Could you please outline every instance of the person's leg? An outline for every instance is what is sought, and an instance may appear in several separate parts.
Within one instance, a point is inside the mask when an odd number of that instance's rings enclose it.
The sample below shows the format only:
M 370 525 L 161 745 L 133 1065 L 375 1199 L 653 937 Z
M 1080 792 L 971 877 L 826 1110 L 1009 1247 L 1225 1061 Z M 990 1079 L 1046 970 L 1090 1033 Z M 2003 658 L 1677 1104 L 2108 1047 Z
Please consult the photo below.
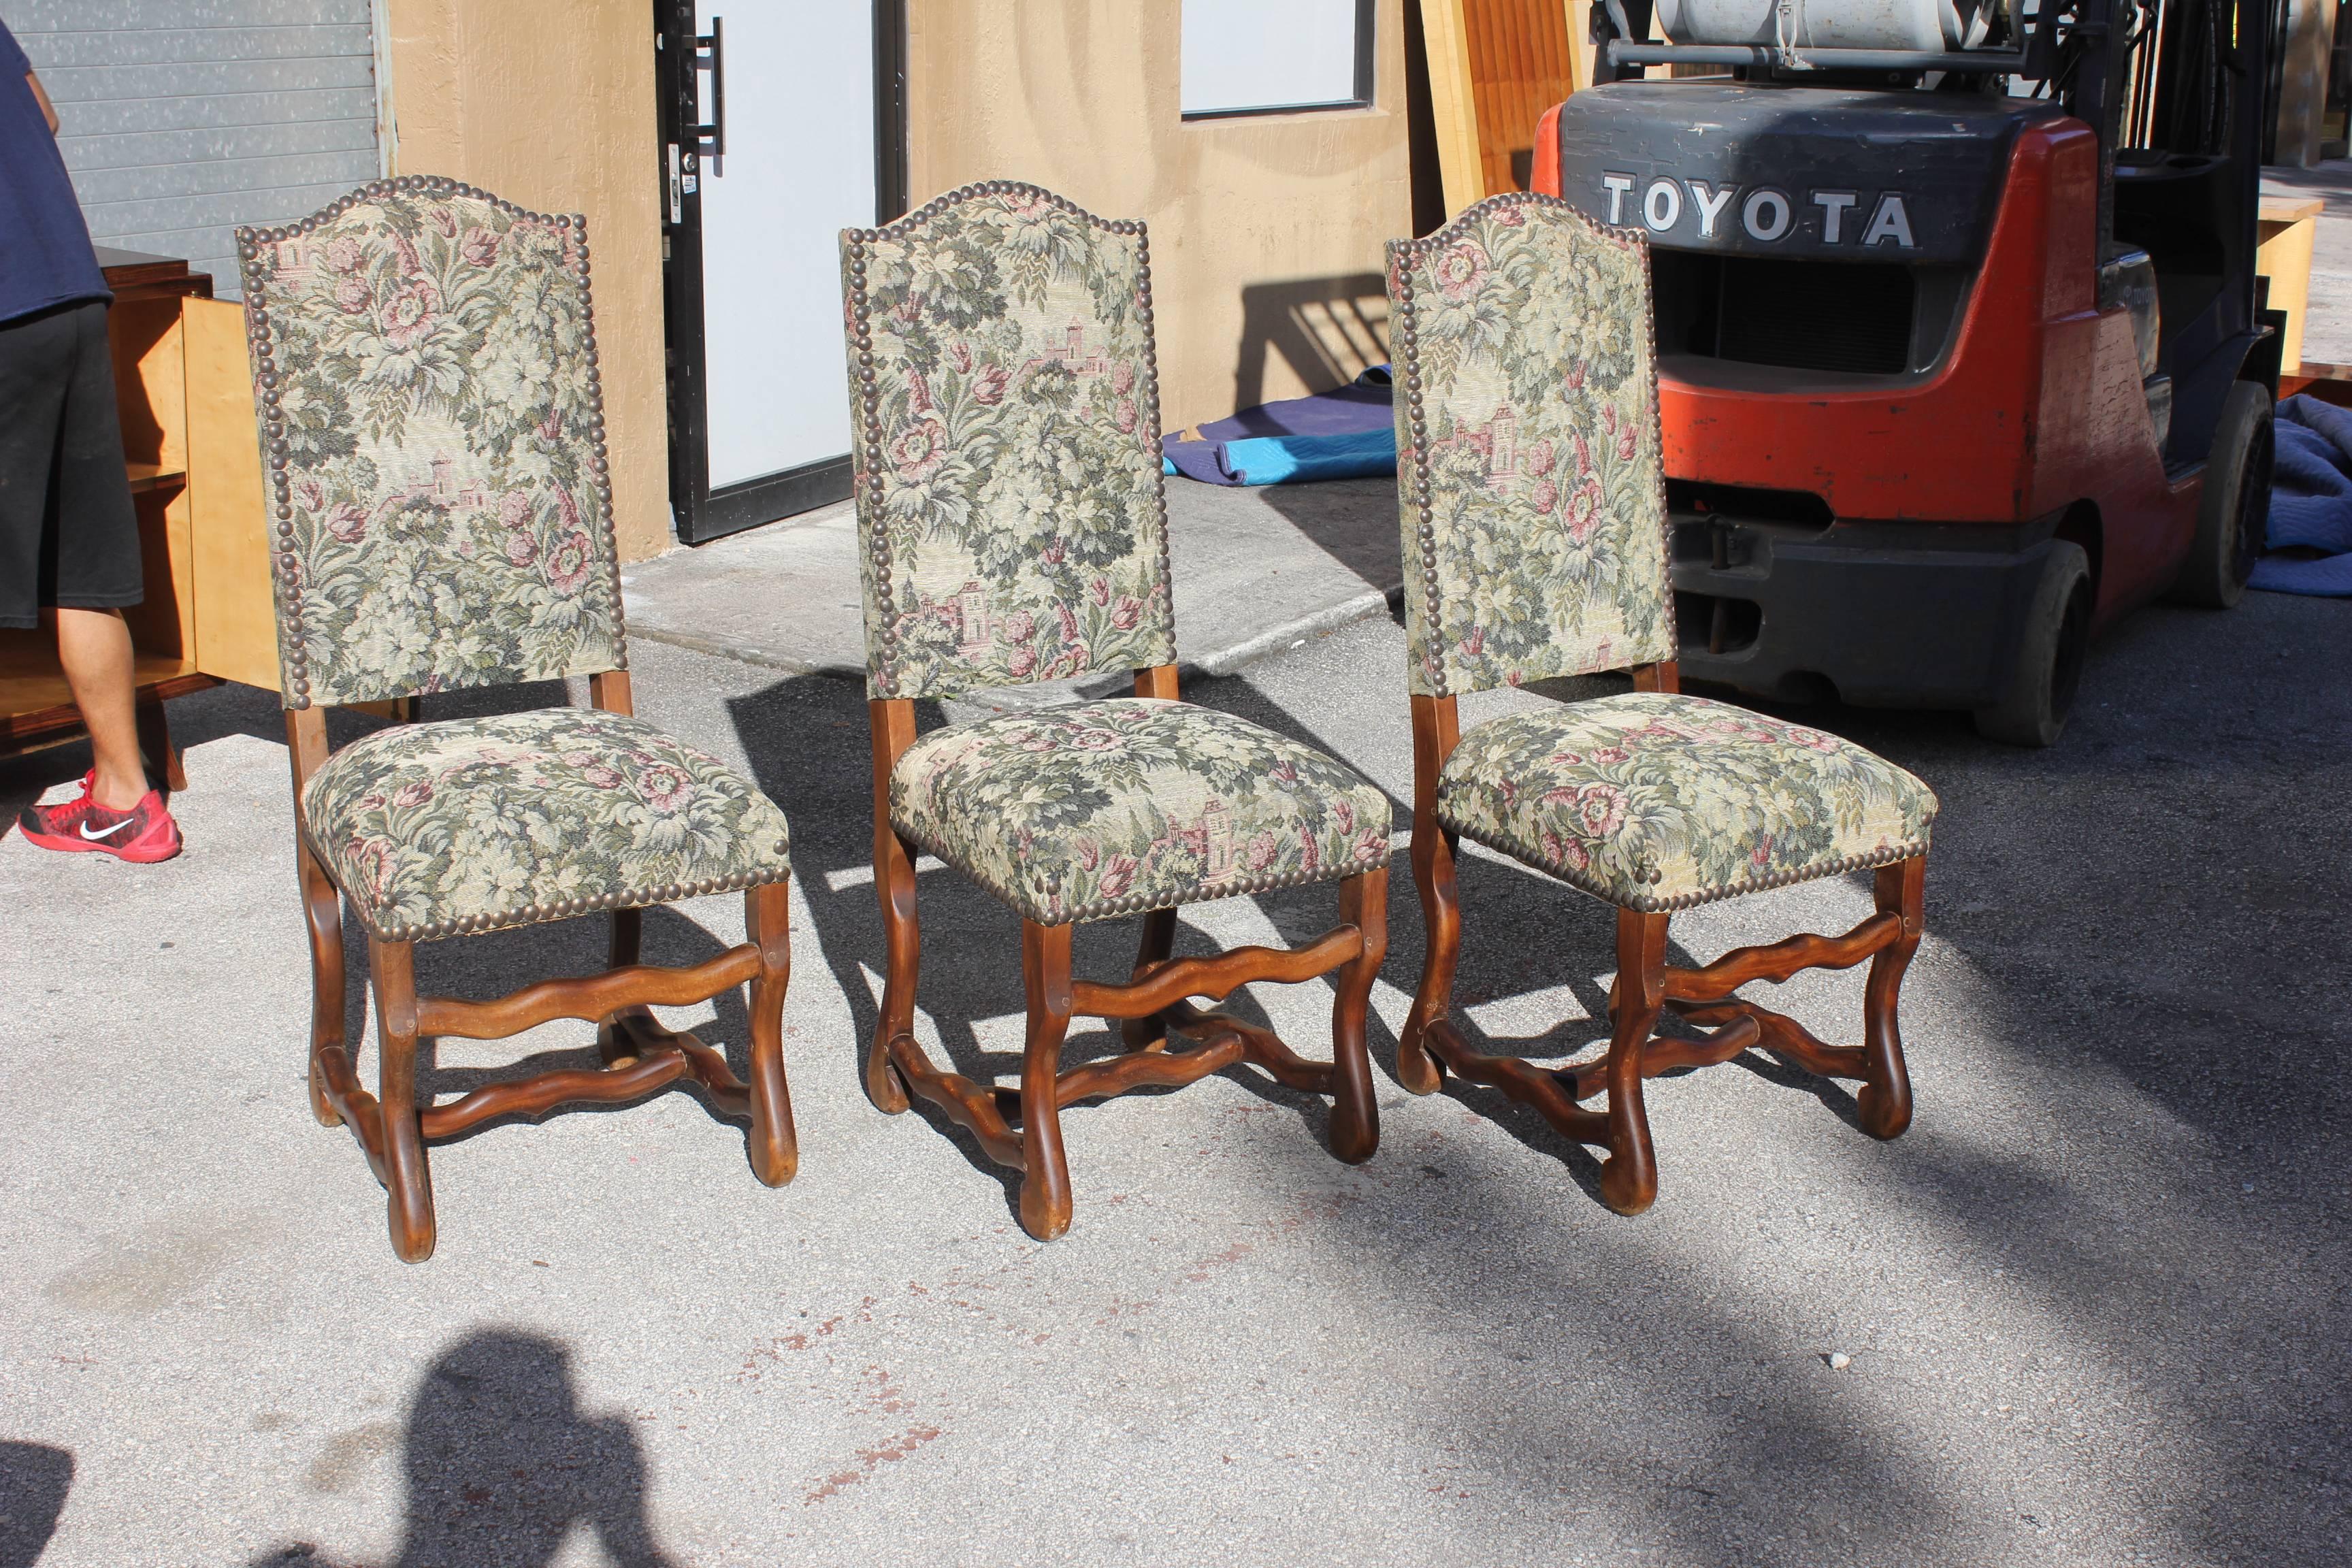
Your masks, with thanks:
M 47 574 L 47 534 L 59 449 L 59 430 L 76 334 L 64 312 L 52 312 L 0 325 L 0 628 L 31 629 L 37 626 Z
M 93 742 L 95 765 L 86 793 L 68 802 L 26 807 L 16 825 L 26 841 L 54 851 L 106 853 L 142 865 L 169 859 L 182 850 L 179 831 L 160 796 L 148 788 L 139 752 L 133 652 L 121 607 L 140 603 L 142 588 L 137 520 L 124 466 L 102 304 L 60 310 L 0 330 L 0 626 L 37 625 L 38 605 L 56 605 L 60 661 Z
M 66 678 L 90 738 L 95 770 L 89 795 L 100 805 L 117 811 L 131 811 L 149 791 L 136 731 L 134 660 L 131 636 L 120 610 L 60 607 L 57 610 L 58 647 Z
M 89 304 L 72 312 L 77 335 L 61 423 L 52 517 L 56 575 L 48 589 L 57 611 L 58 653 L 63 670 L 91 740 L 95 770 L 91 798 L 112 810 L 131 811 L 148 792 L 135 722 L 135 668 L 131 635 L 120 609 L 142 602 L 143 588 L 137 516 L 127 483 L 104 306 Z

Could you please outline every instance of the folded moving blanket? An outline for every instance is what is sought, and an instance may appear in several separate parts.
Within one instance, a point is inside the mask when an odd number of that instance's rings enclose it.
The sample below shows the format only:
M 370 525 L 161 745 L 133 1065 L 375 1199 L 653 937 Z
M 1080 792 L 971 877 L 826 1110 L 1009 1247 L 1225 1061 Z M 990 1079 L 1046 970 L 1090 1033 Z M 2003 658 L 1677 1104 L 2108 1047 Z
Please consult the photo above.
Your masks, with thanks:
M 2276 414 L 2276 463 L 2266 542 L 2269 552 L 2255 563 L 2249 586 L 2270 591 L 2324 596 L 2352 596 L 2352 410 L 2339 408 L 2304 394 L 2282 401 Z
M 1306 397 L 1263 405 L 1200 426 L 1195 439 L 1182 433 L 1163 437 L 1164 471 L 1224 486 L 1250 486 L 1394 474 L 1396 458 L 1390 368 L 1384 364 L 1369 369 L 1349 386 Z

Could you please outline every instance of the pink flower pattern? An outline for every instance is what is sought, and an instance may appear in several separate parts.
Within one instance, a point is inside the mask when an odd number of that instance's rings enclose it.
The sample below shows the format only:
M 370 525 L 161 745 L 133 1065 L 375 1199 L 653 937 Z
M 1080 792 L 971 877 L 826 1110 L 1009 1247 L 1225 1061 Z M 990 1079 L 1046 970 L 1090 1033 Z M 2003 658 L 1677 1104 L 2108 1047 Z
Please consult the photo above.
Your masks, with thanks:
M 1514 195 L 1480 203 L 1431 237 L 1392 250 L 1392 308 L 1412 323 L 1398 368 L 1400 402 L 1418 396 L 1424 428 L 1402 466 L 1411 689 L 1430 695 L 1472 691 L 1674 657 L 1650 341 L 1648 274 L 1639 242 L 1607 230 L 1559 202 Z M 1433 535 L 1425 552 L 1419 531 L 1426 516 Z
M 306 415 L 285 421 L 285 478 L 294 529 L 277 566 L 281 616 L 291 616 L 312 700 L 331 702 L 615 668 L 619 660 L 601 462 L 592 433 L 602 426 L 588 367 L 587 295 L 575 270 L 579 233 L 521 217 L 492 202 L 395 183 L 394 188 L 319 218 L 302 240 L 257 245 L 244 277 L 286 395 L 301 397 Z M 368 636 L 372 616 L 409 616 L 403 635 Z M 375 590 L 385 583 L 431 583 L 431 594 L 404 597 Z M 280 264 L 295 244 L 316 258 L 309 268 Z M 496 383 L 477 372 L 494 363 L 522 370 Z
M 1180 702 L 1117 698 L 1072 709 L 1013 713 L 926 732 L 901 760 L 889 783 L 890 818 L 899 831 L 982 882 L 1028 918 L 1050 923 L 1104 918 L 1129 909 L 1161 907 L 1277 882 L 1350 876 L 1389 859 L 1390 804 L 1379 789 L 1321 753 L 1233 716 Z
M 756 787 L 713 757 L 674 742 L 640 719 L 561 707 L 478 719 L 432 721 L 378 730 L 333 752 L 305 790 L 302 816 L 311 841 L 370 930 L 399 941 L 436 922 L 463 920 L 483 927 L 529 923 L 546 907 L 571 899 L 617 897 L 624 901 L 656 901 L 672 885 L 746 886 L 788 874 L 788 834 L 782 814 Z M 504 865 L 520 869 L 520 882 L 482 874 L 480 868 Z M 545 836 L 550 819 L 564 825 L 560 837 Z
M 1861 748 L 1820 731 L 1694 696 L 1638 691 L 1512 714 L 1465 731 L 1440 776 L 1438 820 L 1465 836 L 1550 871 L 1612 902 L 1637 910 L 1671 908 L 1926 852 L 1937 806 L 1934 794 L 1915 776 Z

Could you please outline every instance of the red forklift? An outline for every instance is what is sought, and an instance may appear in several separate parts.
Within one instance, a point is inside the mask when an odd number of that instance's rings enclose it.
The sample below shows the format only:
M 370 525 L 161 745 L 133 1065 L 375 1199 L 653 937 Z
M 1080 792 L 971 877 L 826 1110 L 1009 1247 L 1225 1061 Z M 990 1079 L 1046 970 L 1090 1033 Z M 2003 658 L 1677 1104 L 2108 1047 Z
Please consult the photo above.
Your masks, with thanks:
M 1549 111 L 1538 134 L 1532 184 L 1650 238 L 1682 671 L 1777 701 L 1966 710 L 1987 738 L 2032 747 L 2055 742 L 2073 706 L 2088 638 L 2133 607 L 2159 596 L 2224 609 L 2241 598 L 2267 521 L 2281 338 L 2253 269 L 2272 0 L 1659 0 L 1654 32 L 1650 0 L 1610 0 L 1593 8 L 1598 83 Z

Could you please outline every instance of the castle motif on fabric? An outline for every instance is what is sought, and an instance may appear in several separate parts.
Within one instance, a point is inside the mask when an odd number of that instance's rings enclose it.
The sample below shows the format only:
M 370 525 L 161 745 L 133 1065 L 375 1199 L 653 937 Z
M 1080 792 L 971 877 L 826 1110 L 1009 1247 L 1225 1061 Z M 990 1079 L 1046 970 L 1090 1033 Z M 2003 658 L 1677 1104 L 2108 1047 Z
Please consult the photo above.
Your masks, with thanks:
M 1103 222 L 1034 188 L 988 185 L 956 192 L 882 229 L 845 231 L 843 245 L 869 679 L 873 696 L 920 698 L 1174 661 L 1145 245 L 1140 224 Z

